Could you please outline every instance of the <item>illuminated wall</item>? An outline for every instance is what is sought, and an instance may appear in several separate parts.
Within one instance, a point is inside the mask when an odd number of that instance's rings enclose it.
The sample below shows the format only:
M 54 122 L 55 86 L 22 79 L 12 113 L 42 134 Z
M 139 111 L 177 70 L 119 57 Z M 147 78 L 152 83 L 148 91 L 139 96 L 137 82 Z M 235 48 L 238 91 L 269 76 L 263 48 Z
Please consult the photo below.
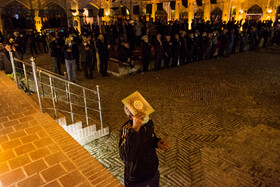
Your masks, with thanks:
M 166 11 L 168 20 L 173 20 L 180 19 L 180 13 L 184 12 L 190 20 L 194 17 L 194 15 L 199 9 L 203 9 L 203 17 L 205 20 L 209 20 L 211 16 L 211 12 L 218 8 L 222 9 L 222 20 L 227 21 L 233 17 L 237 20 L 245 19 L 248 14 L 248 10 L 255 5 L 257 5 L 262 8 L 261 20 L 275 20 L 276 11 L 278 6 L 280 6 L 280 0 L 217 0 L 217 4 L 211 4 L 209 0 L 203 0 L 203 4 L 201 7 L 197 7 L 196 0 L 188 0 L 188 8 L 183 7 L 182 0 L 176 0 L 175 10 L 171 10 L 171 8 L 168 3 L 168 1 L 164 1 L 164 9 Z M 86 11 L 84 14 L 78 10 L 86 9 L 87 5 L 91 4 L 99 8 L 103 8 L 105 15 L 102 19 L 98 17 L 99 24 L 101 24 L 101 20 L 105 21 L 109 21 L 110 17 L 113 13 L 112 7 L 118 7 L 121 5 L 126 6 L 130 10 L 130 14 L 131 18 L 134 18 L 133 13 L 133 6 L 138 5 L 145 8 L 147 4 L 153 4 L 153 9 L 151 17 L 155 17 L 157 7 L 157 3 L 163 2 L 162 0 L 117 0 L 113 2 L 112 0 L 16 0 L 18 2 L 30 8 L 30 10 L 34 10 L 35 29 L 40 30 L 42 26 L 42 21 L 40 16 L 39 18 L 39 10 L 43 8 L 49 3 L 52 2 L 57 4 L 64 9 L 67 15 L 68 26 L 73 26 L 75 21 L 77 28 L 80 28 L 81 24 L 86 16 Z M 4 7 L 15 0 L 0 0 L 0 14 L 2 15 Z M 4 31 L 3 30 L 3 21 L 1 17 L 0 22 L 0 30 Z M 76 10 L 76 13 L 72 12 L 69 10 Z

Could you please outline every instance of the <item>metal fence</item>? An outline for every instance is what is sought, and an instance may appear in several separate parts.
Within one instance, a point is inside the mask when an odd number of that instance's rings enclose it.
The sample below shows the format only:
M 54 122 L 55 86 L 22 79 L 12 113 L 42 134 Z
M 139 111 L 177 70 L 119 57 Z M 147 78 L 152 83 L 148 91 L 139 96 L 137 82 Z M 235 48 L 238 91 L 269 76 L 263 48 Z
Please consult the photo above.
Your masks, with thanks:
M 96 124 L 100 124 L 101 129 L 103 128 L 101 107 L 99 85 L 96 86 L 96 91 L 85 87 L 70 81 L 66 80 L 66 75 L 62 76 L 45 69 L 36 66 L 34 58 L 30 58 L 31 62 L 27 62 L 14 58 L 12 52 L 10 52 L 10 58 L 13 70 L 14 80 L 19 88 L 23 88 L 27 92 L 30 94 L 36 92 L 41 112 L 45 112 L 46 110 L 53 111 L 55 119 L 58 117 L 58 112 L 61 112 L 63 114 L 70 114 L 72 123 L 76 122 L 75 118 L 85 120 L 87 125 L 90 125 L 90 122 L 94 122 Z M 47 102 L 44 100 L 50 100 Z

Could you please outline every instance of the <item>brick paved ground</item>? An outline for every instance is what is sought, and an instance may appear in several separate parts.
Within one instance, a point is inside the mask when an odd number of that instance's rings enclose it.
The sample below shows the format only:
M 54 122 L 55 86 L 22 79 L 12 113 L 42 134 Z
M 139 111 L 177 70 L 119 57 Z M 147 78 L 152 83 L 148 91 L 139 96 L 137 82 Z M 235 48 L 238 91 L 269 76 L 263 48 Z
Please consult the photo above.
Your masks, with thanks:
M 100 84 L 104 123 L 111 128 L 111 135 L 85 145 L 85 148 L 113 174 L 121 181 L 123 181 L 123 165 L 118 155 L 118 135 L 120 126 L 126 119 L 121 101 L 126 96 L 137 90 L 145 97 L 156 110 L 151 116 L 155 123 L 155 128 L 158 136 L 167 140 L 173 147 L 167 151 L 157 151 L 160 159 L 161 186 L 280 186 L 280 113 L 280 47 L 271 47 L 267 49 L 261 49 L 256 52 L 249 52 L 233 55 L 229 58 L 214 59 L 207 61 L 198 62 L 175 68 L 131 76 L 117 77 L 111 76 L 103 78 L 95 73 L 95 80 L 84 80 L 83 72 L 79 72 L 78 80 L 80 84 L 94 88 L 96 84 Z M 51 69 L 51 62 L 46 60 L 46 56 L 38 56 L 38 64 Z
M 0 72 L 0 165 L 0 186 L 20 186 L 18 187 L 52 186 L 124 186 L 113 176 L 95 159 L 84 149 L 61 127 L 47 114 L 40 113 L 38 106 L 30 97 L 21 90 L 17 89 L 15 83 L 2 72 Z

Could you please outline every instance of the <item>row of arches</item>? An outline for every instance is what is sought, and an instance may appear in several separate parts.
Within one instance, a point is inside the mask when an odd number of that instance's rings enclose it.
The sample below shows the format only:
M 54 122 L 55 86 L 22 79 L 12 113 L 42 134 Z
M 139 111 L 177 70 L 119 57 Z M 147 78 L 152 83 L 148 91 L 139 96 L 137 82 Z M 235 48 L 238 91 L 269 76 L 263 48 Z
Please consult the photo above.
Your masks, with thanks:
M 17 1 L 13 1 L 2 8 L 1 19 L 2 19 L 3 27 L 6 30 L 12 31 L 13 30 L 26 30 L 35 28 L 35 10 Z M 67 16 L 65 10 L 59 5 L 53 2 L 51 2 L 39 10 L 39 16 L 41 20 L 42 24 L 42 28 L 46 29 L 48 28 L 52 28 L 67 27 Z
M 115 10 L 113 15 L 125 18 L 127 17 L 129 19 L 128 14 L 129 16 L 129 9 L 121 5 L 120 7 L 113 9 Z M 246 11 L 246 15 L 250 17 L 253 17 L 253 15 L 259 15 L 263 14 L 263 11 L 261 7 L 257 5 L 254 5 Z M 221 19 L 223 14 L 223 11 L 218 7 L 211 11 L 210 20 L 217 19 Z M 157 10 L 155 13 L 155 18 L 158 19 L 167 19 L 167 12 L 164 10 Z M 197 18 L 203 18 L 204 12 L 202 8 L 200 8 L 194 13 L 194 17 Z M 188 16 L 187 11 L 182 11 L 184 12 L 180 12 L 180 19 L 186 19 Z M 140 16 L 141 16 L 145 15 L 145 11 L 146 11 L 144 6 L 141 7 Z M 127 13 L 124 14 L 122 8 L 123 8 L 127 9 Z M 236 10 L 230 13 L 232 14 L 236 14 Z M 280 10 L 276 11 L 279 12 L 276 14 L 280 14 Z M 280 8 L 280 7 L 278 8 L 279 10 Z
M 16 30 L 20 29 L 24 30 L 31 29 L 35 28 L 35 20 L 34 22 L 35 14 L 35 10 L 17 1 L 13 1 L 2 8 L 2 12 L 1 16 L 4 29 L 9 30 Z M 63 28 L 67 27 L 67 15 L 64 8 L 62 8 L 58 3 L 50 2 L 41 9 L 39 11 L 39 16 L 42 23 L 42 29 L 55 28 Z M 122 18 L 129 19 L 131 12 L 126 6 L 120 5 L 120 7 L 112 8 L 112 18 Z M 88 10 L 87 11 L 87 15 L 84 17 L 89 17 L 95 19 L 98 17 L 100 12 L 98 7 L 97 7 L 92 4 L 88 4 L 84 9 Z M 245 14 L 250 17 L 258 16 L 263 14 L 263 11 L 261 7 L 257 5 L 253 5 Z M 215 8 L 211 13 L 210 19 L 221 19 L 223 12 L 220 8 Z M 164 9 L 162 10 L 157 10 L 155 14 L 156 19 L 163 19 L 167 20 L 167 13 Z M 203 9 L 199 8 L 194 15 L 195 18 L 203 18 L 204 13 Z M 146 16 L 146 8 L 144 5 L 140 7 L 139 16 Z M 180 19 L 188 19 L 188 11 L 180 12 Z M 276 15 L 278 20 L 280 18 L 280 7 L 278 7 Z

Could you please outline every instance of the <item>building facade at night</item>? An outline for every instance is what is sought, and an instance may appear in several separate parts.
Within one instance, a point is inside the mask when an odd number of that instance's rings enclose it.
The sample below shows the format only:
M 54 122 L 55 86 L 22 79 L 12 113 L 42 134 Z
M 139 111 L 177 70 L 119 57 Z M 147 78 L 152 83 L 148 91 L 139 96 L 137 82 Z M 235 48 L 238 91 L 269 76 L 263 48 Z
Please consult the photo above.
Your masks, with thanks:
M 275 21 L 280 19 L 280 0 L 175 0 L 177 1 L 168 0 L 84 0 L 1 0 L 0 5 L 0 31 L 7 31 L 18 30 L 64 28 L 68 26 L 72 26 L 79 28 L 84 23 L 91 23 L 96 22 L 100 24 L 113 18 L 137 19 L 141 17 L 147 20 L 151 18 L 158 19 L 165 19 L 166 21 L 175 20 L 179 20 L 183 21 L 188 20 L 190 25 L 192 18 L 198 18 L 206 20 L 221 19 L 227 21 L 234 18 L 236 20 L 246 19 L 269 20 Z

